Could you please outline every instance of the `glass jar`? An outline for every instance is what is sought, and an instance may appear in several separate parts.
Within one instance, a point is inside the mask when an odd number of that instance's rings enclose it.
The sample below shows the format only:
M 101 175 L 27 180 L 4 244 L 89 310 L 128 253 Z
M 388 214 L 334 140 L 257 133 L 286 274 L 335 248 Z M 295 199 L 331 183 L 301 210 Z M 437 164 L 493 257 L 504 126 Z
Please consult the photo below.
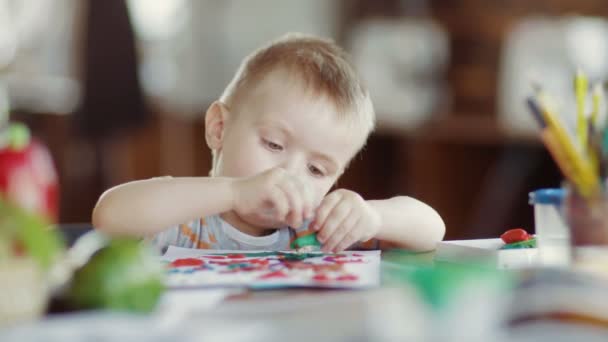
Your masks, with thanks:
M 576 268 L 593 272 L 608 276 L 608 197 L 604 191 L 588 197 L 581 196 L 571 185 L 567 184 L 564 186 L 565 192 L 565 197 L 563 203 L 563 211 L 570 231 L 571 239 L 573 264 Z

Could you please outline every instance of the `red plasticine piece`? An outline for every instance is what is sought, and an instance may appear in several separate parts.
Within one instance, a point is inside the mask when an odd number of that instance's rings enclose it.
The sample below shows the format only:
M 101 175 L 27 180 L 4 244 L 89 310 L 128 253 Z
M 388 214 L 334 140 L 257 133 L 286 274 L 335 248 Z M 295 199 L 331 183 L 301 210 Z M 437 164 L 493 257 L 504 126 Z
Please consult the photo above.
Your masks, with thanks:
M 242 259 L 246 257 L 244 254 L 230 254 L 226 256 L 227 258 L 236 259 Z
M 182 259 L 177 259 L 173 261 L 170 265 L 173 267 L 177 267 L 196 266 L 200 266 L 204 264 L 204 261 L 200 259 L 190 258 L 186 258 Z
M 263 265 L 267 265 L 269 264 L 269 260 L 267 259 L 252 259 L 248 261 L 253 264 Z
M 337 281 L 355 281 L 359 278 L 355 275 L 349 274 L 345 275 L 343 275 L 336 278 Z
M 281 278 L 285 278 L 288 276 L 282 271 L 276 271 L 268 273 L 267 273 L 261 276 L 260 275 L 260 279 L 268 279 Z
M 531 237 L 524 229 L 520 228 L 515 228 L 517 229 L 512 229 L 508 230 L 501 235 L 500 237 L 506 244 L 518 242 L 525 241 L 531 238 Z
M 313 281 L 324 282 L 331 280 L 324 274 L 317 274 L 312 277 Z

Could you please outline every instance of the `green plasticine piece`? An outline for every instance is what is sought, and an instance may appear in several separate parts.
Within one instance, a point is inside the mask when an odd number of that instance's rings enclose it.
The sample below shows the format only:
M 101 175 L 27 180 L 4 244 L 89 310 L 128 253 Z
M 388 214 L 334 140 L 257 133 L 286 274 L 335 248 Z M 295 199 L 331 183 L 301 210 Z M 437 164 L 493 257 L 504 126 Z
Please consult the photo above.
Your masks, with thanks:
M 536 248 L 536 238 L 532 238 L 527 240 L 508 244 L 506 244 L 500 248 L 504 250 L 513 249 L 519 249 Z
M 325 256 L 325 254 L 323 253 L 285 253 L 279 252 L 278 254 L 283 256 L 284 260 L 291 261 L 296 261 Z
M 308 253 L 286 252 L 278 252 L 271 251 L 267 252 L 259 252 L 237 253 L 244 256 L 244 257 L 251 258 L 276 257 L 280 257 L 285 260 L 290 261 L 295 261 L 325 256 L 329 255 L 331 254 L 319 253 Z M 214 253 L 212 255 L 225 256 L 232 255 L 236 253 Z
M 317 247 L 314 249 L 319 250 L 321 246 L 321 244 L 317 238 L 317 233 L 312 233 L 314 234 L 310 234 L 299 237 L 292 242 L 290 246 L 293 249 L 300 249 L 306 247 Z

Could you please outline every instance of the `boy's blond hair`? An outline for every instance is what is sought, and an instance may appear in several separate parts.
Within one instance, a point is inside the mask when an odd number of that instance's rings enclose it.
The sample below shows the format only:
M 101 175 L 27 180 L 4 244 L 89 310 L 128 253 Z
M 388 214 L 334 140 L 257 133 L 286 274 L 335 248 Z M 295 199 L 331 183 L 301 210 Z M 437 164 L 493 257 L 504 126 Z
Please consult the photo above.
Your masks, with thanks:
M 292 75 L 303 81 L 305 86 L 316 95 L 327 96 L 335 105 L 340 117 L 350 121 L 356 129 L 360 129 L 366 138 L 374 128 L 375 122 L 375 115 L 369 94 L 350 62 L 347 53 L 340 47 L 330 40 L 302 34 L 290 33 L 256 50 L 244 59 L 235 75 L 219 99 L 231 109 L 238 104 L 238 99 L 243 98 L 247 91 L 260 81 L 267 75 L 280 67 L 284 68 Z M 216 156 L 213 150 L 213 165 L 215 166 Z

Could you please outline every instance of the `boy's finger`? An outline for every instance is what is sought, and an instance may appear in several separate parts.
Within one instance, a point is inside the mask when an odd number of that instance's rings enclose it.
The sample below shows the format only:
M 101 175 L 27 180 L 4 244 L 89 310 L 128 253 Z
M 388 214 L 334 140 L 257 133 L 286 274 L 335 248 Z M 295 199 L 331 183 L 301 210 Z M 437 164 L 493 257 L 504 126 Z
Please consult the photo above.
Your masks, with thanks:
M 364 227 L 359 224 L 361 220 L 358 220 L 352 227 L 352 228 L 337 245 L 333 250 L 337 253 L 342 251 L 348 248 L 354 244 L 359 241 L 361 235 L 362 235 Z
M 333 209 L 339 202 L 341 198 L 341 195 L 337 193 L 331 193 L 325 197 L 321 202 L 318 208 L 317 208 L 315 217 L 311 224 L 311 229 L 318 231 L 323 225 L 328 216 Z
M 334 230 L 329 237 L 323 247 L 330 251 L 335 251 L 338 246 L 344 239 L 353 229 L 354 225 L 359 221 L 359 216 L 352 210 L 348 212 L 348 213 Z
M 287 223 L 294 228 L 298 228 L 302 223 L 302 203 L 303 201 L 300 192 L 295 183 L 289 180 L 284 180 L 286 181 L 280 183 L 279 186 L 287 199 L 289 208 L 287 216 Z
M 302 181 L 298 178 L 294 178 L 294 182 L 300 193 L 302 197 L 302 214 L 303 220 L 311 219 L 313 212 L 313 198 L 312 193 L 309 187 Z
M 275 211 L 275 218 L 278 220 L 283 221 L 288 213 L 289 209 L 288 201 L 283 191 L 279 187 L 275 187 L 269 192 L 268 196 Z
M 350 213 L 352 208 L 347 201 L 342 201 L 336 205 L 327 218 L 319 230 L 318 237 L 319 241 L 324 244 L 328 243 L 331 241 L 336 243 L 340 240 L 335 241 L 335 237 L 336 231 L 342 228 L 341 226 L 343 222 L 347 219 Z

